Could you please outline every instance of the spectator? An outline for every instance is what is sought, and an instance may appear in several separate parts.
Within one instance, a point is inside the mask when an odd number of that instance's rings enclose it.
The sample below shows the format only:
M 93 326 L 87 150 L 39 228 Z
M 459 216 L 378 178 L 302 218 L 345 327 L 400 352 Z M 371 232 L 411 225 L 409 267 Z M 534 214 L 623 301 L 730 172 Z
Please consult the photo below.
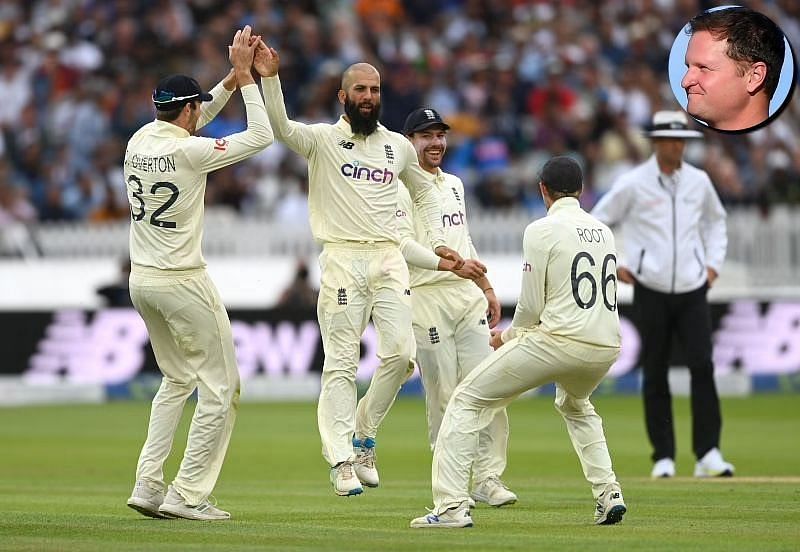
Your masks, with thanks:
M 115 282 L 102 286 L 97 289 L 97 294 L 104 298 L 106 306 L 111 307 L 134 307 L 130 297 L 129 284 L 129 280 L 131 269 L 130 259 L 126 258 L 120 261 L 119 268 L 119 277 Z
M 309 270 L 307 265 L 304 261 L 300 260 L 297 264 L 294 278 L 290 284 L 284 289 L 278 301 L 277 306 L 282 307 L 298 309 L 312 309 L 316 307 L 319 290 L 311 285 L 309 278 Z
M 476 144 L 504 142 L 509 170 L 503 180 L 533 159 L 568 152 L 585 161 L 586 203 L 606 190 L 617 175 L 643 159 L 636 124 L 649 120 L 653 111 L 674 105 L 665 67 L 672 41 L 696 12 L 696 2 L 577 1 L 564 3 L 384 1 L 378 2 L 269 2 L 242 0 L 221 11 L 216 2 L 77 2 L 57 0 L 3 3 L 0 36 L 0 123 L 13 173 L 22 176 L 26 195 L 43 213 L 44 190 L 39 166 L 69 160 L 70 173 L 58 178 L 62 187 L 71 185 L 78 170 L 96 172 L 94 151 L 110 138 L 125 143 L 133 132 L 152 118 L 152 72 L 168 73 L 187 68 L 202 82 L 211 82 L 227 65 L 224 39 L 230 29 L 254 20 L 284 53 L 282 78 L 289 114 L 303 120 L 334 120 L 338 114 L 337 92 L 343 68 L 362 58 L 399 70 L 386 83 L 384 125 L 398 129 L 406 112 L 423 104 L 437 105 L 453 127 L 446 170 L 459 173 L 472 200 L 497 174 L 479 171 L 484 158 L 472 155 Z M 765 130 L 770 140 L 751 138 L 734 147 L 722 136 L 708 136 L 707 147 L 691 162 L 705 169 L 723 161 L 727 173 L 740 175 L 743 193 L 723 195 L 723 202 L 753 204 L 759 197 L 782 203 L 793 194 L 773 190 L 772 169 L 763 172 L 758 150 L 772 150 L 777 136 L 790 160 L 800 159 L 800 100 L 797 96 Z M 789 2 L 759 3 L 759 8 L 795 41 L 800 34 L 797 9 Z M 243 128 L 245 114 L 236 106 L 226 116 L 229 126 Z M 306 178 L 305 165 L 290 161 L 292 179 Z M 260 162 L 255 158 L 242 165 L 243 175 Z M 272 205 L 254 212 L 268 215 L 276 211 Z M 83 218 L 92 216 L 93 209 L 80 209 Z M 27 148 L 35 140 L 38 152 Z

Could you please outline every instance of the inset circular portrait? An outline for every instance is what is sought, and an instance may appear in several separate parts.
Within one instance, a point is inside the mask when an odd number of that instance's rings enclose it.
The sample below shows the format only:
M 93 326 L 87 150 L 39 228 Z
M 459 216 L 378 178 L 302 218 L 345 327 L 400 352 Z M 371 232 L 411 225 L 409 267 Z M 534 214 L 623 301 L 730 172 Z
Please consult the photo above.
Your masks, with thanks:
M 792 48 L 781 29 L 770 18 L 759 12 L 740 6 L 723 6 L 702 12 L 690 20 L 678 34 L 671 49 L 669 61 L 669 81 L 676 99 L 687 113 L 700 123 L 714 130 L 734 133 L 751 131 L 766 125 L 777 117 L 790 100 L 795 85 L 796 69 Z

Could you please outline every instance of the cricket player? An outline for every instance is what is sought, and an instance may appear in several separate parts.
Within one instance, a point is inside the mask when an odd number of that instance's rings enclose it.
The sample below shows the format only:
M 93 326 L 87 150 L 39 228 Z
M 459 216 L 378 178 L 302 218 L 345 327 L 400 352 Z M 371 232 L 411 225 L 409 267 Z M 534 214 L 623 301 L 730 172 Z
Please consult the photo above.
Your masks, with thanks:
M 442 264 L 449 262 L 439 258 L 421 244 L 427 242 L 427 232 L 416 216 L 415 208 L 405 187 L 400 187 L 397 213 L 402 252 L 409 264 L 411 288 L 413 330 L 417 347 L 416 360 L 421 372 L 425 391 L 430 444 L 433 451 L 447 403 L 457 384 L 491 353 L 489 329 L 499 323 L 501 308 L 490 282 L 482 271 L 474 282 L 459 276 L 462 271 L 442 272 Z M 434 109 L 421 108 L 409 113 L 402 131 L 414 145 L 421 167 L 435 177 L 435 189 L 443 212 L 441 226 L 447 240 L 469 264 L 478 259 L 467 225 L 464 187 L 460 178 L 440 169 L 447 146 L 447 132 L 450 128 Z M 507 488 L 500 478 L 506 466 L 508 420 L 505 407 L 497 410 L 493 419 L 480 433 L 479 445 L 473 468 L 472 500 L 498 507 L 516 502 L 517 496 Z
M 163 379 L 153 401 L 147 437 L 138 462 L 135 487 L 127 505 L 149 517 L 175 517 L 198 520 L 225 520 L 231 516 L 207 500 L 217 481 L 231 435 L 238 406 L 240 383 L 229 319 L 216 288 L 208 276 L 201 249 L 206 174 L 254 155 L 272 143 L 273 136 L 262 99 L 250 72 L 258 42 L 247 25 L 236 33 L 228 54 L 234 70 L 207 94 L 193 78 L 176 74 L 161 80 L 152 96 L 157 112 L 156 120 L 137 130 L 128 143 L 123 166 L 131 212 L 130 245 L 131 266 L 130 291 L 133 304 L 144 320 Z M 238 85 L 246 105 L 247 130 L 218 140 L 194 136 L 196 130 L 211 121 L 227 102 Z M 184 455 L 178 472 L 164 497 L 164 463 L 170 451 L 185 403 L 197 388 L 198 396 Z M 271 55 L 264 48 L 258 56 Z
M 375 463 L 375 438 L 379 426 L 394 401 L 400 387 L 410 374 L 411 339 L 411 311 L 408 269 L 400 250 L 396 222 L 398 178 L 403 180 L 419 210 L 420 218 L 431 233 L 428 246 L 438 255 L 462 267 L 464 262 L 459 254 L 446 246 L 440 225 L 441 215 L 431 176 L 420 168 L 413 145 L 403 136 L 379 125 L 381 78 L 374 66 L 357 62 L 344 72 L 338 98 L 345 111 L 336 124 L 304 124 L 288 119 L 278 75 L 279 57 L 272 48 L 269 63 L 255 66 L 261 76 L 268 114 L 277 139 L 309 161 L 309 204 L 311 231 L 323 248 L 320 256 L 321 286 L 318 302 L 318 316 L 325 355 L 318 408 L 318 421 L 324 459 L 331 465 L 330 479 L 337 495 L 350 496 L 362 493 L 362 484 L 376 488 L 380 481 Z M 379 364 L 367 392 L 356 408 L 357 397 L 355 377 L 360 354 L 360 338 L 371 316 L 377 332 Z
M 525 391 L 553 381 L 556 385 L 555 406 L 564 419 L 571 440 L 596 501 L 595 524 L 614 524 L 620 522 L 626 510 L 607 447 L 601 420 L 588 398 L 619 355 L 620 331 L 616 299 L 616 255 L 613 235 L 608 228 L 581 209 L 578 200 L 582 187 L 582 176 L 578 163 L 567 157 L 554 157 L 543 166 L 539 187 L 548 210 L 547 216 L 532 223 L 525 230 L 523 241 L 523 279 L 521 292 L 511 326 L 501 332 L 492 330 L 492 345 L 496 350 L 464 379 L 455 390 L 446 410 L 434 451 L 432 473 L 434 508 L 430 514 L 412 520 L 411 528 L 440 528 L 471 527 L 473 523 L 468 505 L 470 468 L 476 457 L 480 433 L 493 419 L 497 412 Z

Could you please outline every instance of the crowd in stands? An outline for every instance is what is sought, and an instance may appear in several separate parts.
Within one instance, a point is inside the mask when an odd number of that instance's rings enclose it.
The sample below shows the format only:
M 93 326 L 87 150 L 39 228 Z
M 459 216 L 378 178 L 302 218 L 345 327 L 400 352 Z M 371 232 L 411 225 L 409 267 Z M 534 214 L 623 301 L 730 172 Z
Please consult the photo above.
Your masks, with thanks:
M 476 209 L 528 208 L 533 216 L 544 210 L 536 185 L 538 169 L 550 155 L 573 154 L 586 169 L 585 203 L 590 207 L 620 173 L 649 156 L 649 145 L 640 132 L 656 110 L 679 108 L 667 79 L 667 61 L 674 38 L 692 16 L 717 3 L 688 0 L 348 0 L 10 0 L 0 5 L 0 226 L 8 221 L 123 220 L 129 216 L 121 167 L 126 141 L 135 130 L 155 117 L 150 95 L 158 78 L 175 71 L 192 75 L 208 89 L 228 73 L 227 47 L 235 29 L 249 23 L 281 56 L 281 78 L 290 116 L 305 121 L 334 121 L 342 111 L 336 97 L 343 69 L 358 60 L 373 63 L 382 73 L 382 124 L 399 131 L 407 113 L 422 105 L 435 107 L 452 126 L 445 169 L 461 176 Z M 726 205 L 800 203 L 800 99 L 795 97 L 777 120 L 764 129 L 745 135 L 723 135 L 708 131 L 705 140 L 691 143 L 687 159 L 708 171 Z M 226 206 L 244 215 L 301 221 L 305 216 L 306 164 L 277 142 L 255 158 L 209 175 L 208 204 Z M 748 1 L 748 5 L 777 21 L 791 43 L 800 45 L 800 3 L 795 0 Z M 202 134 L 219 137 L 244 127 L 243 104 L 236 95 Z

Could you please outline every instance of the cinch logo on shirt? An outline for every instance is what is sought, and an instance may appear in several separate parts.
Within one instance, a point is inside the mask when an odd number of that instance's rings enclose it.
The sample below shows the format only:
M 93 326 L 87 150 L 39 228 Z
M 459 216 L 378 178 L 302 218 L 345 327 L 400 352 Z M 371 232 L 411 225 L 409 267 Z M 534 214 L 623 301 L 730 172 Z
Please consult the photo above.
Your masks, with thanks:
M 522 270 L 524 271 L 522 272 L 531 272 L 532 270 L 532 266 L 529 262 L 525 261 L 524 261 Z
M 361 166 L 357 162 L 353 164 L 347 163 L 341 166 L 340 170 L 343 175 L 354 180 L 364 180 L 384 184 L 393 182 L 393 173 L 386 168 L 378 169 L 370 169 L 369 167 Z
M 450 226 L 457 226 L 465 224 L 465 214 L 460 211 L 459 212 L 450 214 L 444 214 L 442 217 L 442 223 L 443 227 Z

